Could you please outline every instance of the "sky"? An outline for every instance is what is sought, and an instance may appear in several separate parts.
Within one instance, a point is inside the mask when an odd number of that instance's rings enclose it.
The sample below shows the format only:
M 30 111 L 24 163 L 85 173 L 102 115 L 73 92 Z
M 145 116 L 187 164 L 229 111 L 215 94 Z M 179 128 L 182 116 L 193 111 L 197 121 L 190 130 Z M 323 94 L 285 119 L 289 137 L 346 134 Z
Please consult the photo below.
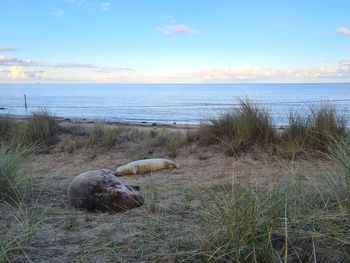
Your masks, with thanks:
M 254 0 L 119 0 L 113 1 L 95 0 L 0 0 L 0 83 L 63 83 L 237 83 L 350 82 L 350 0 L 296 0 L 292 1 Z

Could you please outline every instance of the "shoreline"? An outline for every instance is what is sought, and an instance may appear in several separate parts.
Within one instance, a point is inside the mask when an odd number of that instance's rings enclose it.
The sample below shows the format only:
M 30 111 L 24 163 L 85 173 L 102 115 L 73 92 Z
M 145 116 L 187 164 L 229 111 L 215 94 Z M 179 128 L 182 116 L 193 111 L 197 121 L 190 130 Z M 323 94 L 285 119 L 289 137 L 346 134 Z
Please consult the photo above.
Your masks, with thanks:
M 97 123 L 101 123 L 112 126 L 123 127 L 151 128 L 160 128 L 175 129 L 184 130 L 197 128 L 202 124 L 189 124 L 167 123 L 152 122 L 144 121 L 129 121 L 131 122 L 123 121 L 115 121 L 99 119 L 87 118 L 73 118 L 57 117 L 53 117 L 60 123 L 66 125 L 72 124 L 76 124 L 87 125 Z M 0 113 L 0 118 L 8 118 L 17 120 L 21 121 L 25 121 L 29 119 L 31 115 L 26 115 L 4 114 Z

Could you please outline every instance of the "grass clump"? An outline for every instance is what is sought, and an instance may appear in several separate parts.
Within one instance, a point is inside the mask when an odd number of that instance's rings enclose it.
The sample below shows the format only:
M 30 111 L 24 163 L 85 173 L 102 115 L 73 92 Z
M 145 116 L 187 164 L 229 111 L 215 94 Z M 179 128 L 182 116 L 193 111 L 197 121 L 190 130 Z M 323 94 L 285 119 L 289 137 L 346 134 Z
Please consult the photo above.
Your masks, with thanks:
M 88 133 L 87 146 L 90 147 L 95 146 L 100 143 L 101 139 L 105 132 L 105 130 L 104 126 L 100 123 L 96 123 L 91 127 L 89 128 Z
M 298 155 L 309 151 L 328 153 L 330 148 L 334 142 L 344 140 L 348 137 L 347 124 L 348 123 L 346 118 L 338 113 L 333 105 L 329 104 L 321 104 L 319 105 L 314 105 L 310 106 L 308 111 L 303 115 L 300 113 L 291 112 L 289 118 L 289 122 L 285 130 L 281 133 L 279 142 L 276 146 L 277 152 L 281 155 L 293 159 Z
M 44 109 L 40 111 L 33 113 L 28 120 L 25 130 L 25 140 L 31 143 L 44 144 L 50 144 L 54 142 L 55 135 L 58 130 L 59 126 L 57 121 L 53 115 L 47 110 Z
M 309 121 L 310 135 L 310 147 L 323 151 L 327 151 L 328 148 L 332 142 L 332 138 L 340 139 L 344 139 L 347 135 L 347 119 L 339 114 L 336 110 L 335 106 L 328 104 L 322 104 L 318 106 L 314 105 L 310 107 Z
M 18 185 L 22 178 L 22 173 L 25 161 L 29 158 L 33 150 L 31 147 L 14 148 L 4 145 L 0 147 L 0 196 L 5 198 L 9 197 L 18 199 L 19 195 L 18 190 Z
M 88 131 L 88 136 L 86 144 L 89 147 L 94 147 L 101 146 L 109 150 L 118 143 L 121 143 L 125 141 L 134 141 L 139 135 L 139 131 L 135 129 L 116 128 L 112 127 L 107 127 L 102 123 L 95 123 Z
M 0 144 L 15 148 L 20 147 L 25 143 L 23 130 L 25 129 L 25 123 L 14 120 L 10 118 L 4 117 L 6 118 L 0 118 Z
M 27 253 L 31 249 L 29 244 L 34 237 L 38 226 L 42 222 L 45 211 L 37 204 L 36 195 L 38 189 L 38 185 L 35 181 L 32 185 L 32 178 L 27 177 L 28 172 L 25 166 L 31 155 L 35 150 L 33 146 L 24 146 L 24 142 L 17 145 L 1 143 L 0 148 L 0 234 L 1 238 L 0 243 L 0 262 L 32 262 Z
M 263 191 L 248 184 L 239 184 L 225 184 L 212 187 L 206 190 L 206 196 L 201 196 L 201 210 L 204 211 L 199 213 L 202 223 L 196 236 L 199 246 L 199 258 L 205 261 L 220 262 L 273 262 L 272 258 L 276 258 L 274 250 L 281 254 L 284 240 L 283 235 L 272 234 L 276 230 L 282 228 L 283 224 L 283 197 L 271 195 Z M 276 243 L 275 249 L 271 247 L 273 243 Z
M 347 181 L 347 185 L 350 186 L 350 138 L 347 138 L 347 139 L 339 141 L 334 141 L 334 143 L 332 147 L 331 148 L 331 160 L 336 164 L 337 164 L 341 171 L 344 175 L 344 177 L 348 179 Z
M 5 117 L 6 118 L 0 118 L 0 142 L 4 143 L 8 142 L 13 138 L 15 133 L 17 133 L 18 126 L 16 122 L 13 120 L 9 118 Z
M 246 183 L 240 183 L 207 189 L 201 196 L 202 203 L 199 215 L 201 223 L 195 235 L 198 243 L 198 256 L 202 261 L 211 262 L 292 262 L 334 262 L 338 260 L 345 262 L 350 259 L 348 252 L 350 248 L 350 240 L 347 234 L 349 223 L 349 211 L 344 211 L 336 198 L 335 194 L 328 189 L 318 192 L 318 187 L 303 187 L 300 181 L 295 180 L 288 183 L 262 188 Z
M 280 140 L 276 147 L 277 153 L 282 156 L 294 160 L 296 156 L 305 152 L 308 145 L 309 129 L 307 118 L 303 117 L 300 113 L 294 112 L 289 112 L 288 124 L 287 126 L 280 135 Z
M 340 205 L 343 209 L 347 209 L 347 212 L 350 213 L 350 139 L 348 139 L 339 141 L 335 141 L 330 149 L 330 159 L 339 169 L 338 173 L 329 175 L 327 177 L 328 183 L 332 188 Z
M 178 151 L 181 146 L 183 146 L 186 141 L 186 135 L 180 132 L 169 132 L 165 131 L 165 130 L 160 132 L 153 130 L 152 131 L 151 130 L 146 138 L 149 142 L 148 144 L 152 147 L 155 147 L 164 148 L 167 155 L 172 158 L 176 158 L 178 154 Z
M 123 133 L 124 129 L 122 128 L 110 128 L 112 129 L 107 129 L 103 134 L 101 140 L 101 146 L 102 146 L 108 149 L 111 149 L 116 143 L 120 142 L 120 135 Z
M 200 136 L 199 141 L 203 143 L 212 144 L 218 143 L 224 147 L 229 154 L 233 155 L 253 148 L 253 146 L 265 146 L 264 150 L 268 152 L 273 150 L 279 155 L 290 159 L 294 159 L 299 155 L 309 152 L 317 153 L 318 152 L 327 153 L 334 140 L 342 140 L 348 137 L 349 133 L 347 128 L 348 120 L 336 110 L 335 106 L 329 103 L 324 103 L 309 106 L 307 111 L 301 112 L 292 111 L 289 113 L 288 124 L 282 131 L 277 132 L 275 126 L 272 122 L 270 111 L 246 100 L 239 100 L 239 106 L 235 108 L 222 113 L 218 118 L 211 119 L 208 124 L 204 125 L 200 128 L 198 133 Z
M 229 154 L 236 154 L 240 151 L 248 149 L 255 145 L 259 145 L 261 146 L 266 145 L 273 141 L 275 137 L 275 131 L 272 126 L 272 122 L 270 114 L 268 110 L 263 108 L 256 104 L 254 104 L 247 100 L 240 100 L 238 107 L 223 113 L 216 119 L 211 119 L 209 125 L 202 126 L 202 141 L 219 143 L 225 147 Z
M 85 127 L 81 125 L 68 125 L 70 126 L 62 127 L 61 128 L 62 132 L 68 134 L 72 135 L 73 136 L 87 136 L 88 134 L 88 129 Z
M 172 158 L 176 158 L 178 154 L 179 149 L 185 142 L 185 138 L 183 134 L 179 133 L 171 133 L 170 135 L 169 133 L 167 144 L 166 142 L 166 147 L 167 155 Z
M 30 246 L 30 243 L 34 238 L 39 226 L 43 222 L 46 210 L 44 209 L 36 203 L 30 206 L 28 206 L 21 202 L 15 204 L 15 205 L 5 202 L 0 202 L 0 209 L 7 212 L 0 217 L 0 233 L 1 237 L 0 244 L 0 262 L 33 262 L 31 257 L 28 253 L 35 249 Z

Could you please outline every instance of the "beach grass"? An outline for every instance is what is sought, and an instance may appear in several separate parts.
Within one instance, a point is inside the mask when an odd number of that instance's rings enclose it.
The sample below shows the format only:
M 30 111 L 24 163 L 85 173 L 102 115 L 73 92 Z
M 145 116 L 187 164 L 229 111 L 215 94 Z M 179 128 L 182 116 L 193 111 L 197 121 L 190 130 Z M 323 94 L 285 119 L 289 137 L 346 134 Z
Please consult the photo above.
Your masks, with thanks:
M 313 152 L 328 152 L 329 148 L 332 144 L 334 139 L 341 140 L 348 137 L 349 133 L 347 128 L 348 120 L 336 110 L 335 106 L 329 103 L 323 103 L 316 105 L 306 105 L 307 110 L 303 112 L 296 112 L 293 110 L 289 111 L 288 124 L 281 130 L 277 131 L 275 124 L 272 121 L 270 110 L 262 107 L 258 104 L 245 100 L 240 99 L 237 107 L 223 112 L 216 118 L 210 119 L 208 123 L 201 126 L 199 130 L 199 141 L 205 144 L 219 144 L 231 155 L 236 155 L 256 148 L 263 149 L 267 152 L 274 152 L 281 156 L 288 158 L 293 159 L 302 154 Z
M 278 155 L 283 156 L 290 159 L 295 159 L 299 154 L 304 154 L 308 145 L 309 135 L 309 128 L 307 120 L 302 114 L 291 111 L 289 114 L 287 127 L 281 132 L 280 137 L 279 143 L 274 147 Z
M 86 229 L 83 225 L 82 212 L 71 212 L 71 208 L 59 204 L 48 222 L 58 220 L 73 241 L 82 250 L 70 259 L 82 262 L 88 261 L 90 257 L 96 260 L 104 256 L 117 261 L 180 262 L 350 262 L 350 196 L 350 141 L 347 128 L 347 120 L 330 104 L 312 105 L 303 113 L 290 112 L 288 125 L 281 131 L 273 125 L 270 110 L 248 101 L 239 100 L 239 106 L 226 112 L 197 129 L 182 131 L 170 131 L 163 129 L 140 130 L 136 128 L 118 127 L 99 122 L 83 126 L 75 124 L 63 126 L 48 112 L 37 112 L 25 122 L 17 122 L 10 119 L 0 119 L 0 186 L 1 200 L 0 233 L 2 237 L 0 244 L 0 262 L 23 261 L 33 261 L 33 255 L 38 255 L 41 244 L 35 233 L 48 216 L 45 211 L 52 205 L 47 200 L 38 198 L 40 205 L 32 198 L 24 197 L 30 186 L 22 182 L 27 172 L 26 164 L 32 154 L 49 156 L 49 152 L 34 151 L 33 142 L 37 147 L 58 142 L 62 138 L 66 139 L 65 145 L 70 146 L 79 141 L 81 147 L 73 147 L 69 154 L 80 149 L 75 158 L 91 148 L 102 148 L 101 155 L 125 151 L 123 156 L 130 154 L 129 158 L 162 156 L 176 159 L 184 153 L 187 159 L 192 153 L 190 149 L 195 148 L 194 155 L 199 155 L 212 146 L 216 147 L 209 154 L 220 154 L 217 148 L 239 158 L 258 150 L 262 153 L 269 153 L 265 163 L 270 168 L 279 165 L 278 172 L 269 173 L 268 169 L 261 169 L 260 173 L 272 180 L 260 182 L 251 171 L 242 179 L 232 176 L 217 174 L 211 178 L 191 178 L 195 171 L 205 165 L 202 161 L 194 167 L 185 167 L 186 181 L 178 180 L 176 185 L 168 185 L 160 176 L 151 174 L 151 179 L 137 178 L 145 183 L 142 192 L 145 198 L 145 206 L 120 215 L 99 215 L 85 212 Z M 127 222 L 121 227 L 134 229 L 136 234 L 123 237 L 127 243 L 117 241 L 110 224 L 102 225 L 98 219 L 110 217 L 113 222 L 124 218 Z M 307 170 L 300 171 L 296 164 L 298 159 L 311 164 L 320 159 L 332 165 L 328 166 L 317 163 L 319 172 L 314 178 Z M 65 189 L 60 189 L 55 198 L 64 199 Z M 56 253 L 61 253 L 66 248 L 54 245 Z M 90 231 L 92 225 L 100 228 L 85 235 L 84 231 Z M 58 219 L 56 214 L 65 214 L 65 218 Z M 84 156 L 84 164 L 93 160 Z M 248 161 L 244 160 L 242 169 L 246 169 Z M 62 158 L 62 152 L 55 153 Z M 48 235 L 58 234 L 48 231 Z M 200 174 L 206 177 L 205 170 Z
M 255 145 L 264 146 L 268 145 L 275 139 L 275 129 L 273 128 L 271 116 L 269 110 L 264 108 L 257 104 L 252 103 L 248 100 L 239 99 L 239 105 L 233 109 L 222 112 L 218 118 L 213 118 L 209 120 L 209 124 L 201 127 L 201 141 L 209 143 L 219 143 L 225 148 L 228 153 L 232 155 L 250 149 Z
M 20 194 L 18 191 L 18 186 L 23 178 L 22 174 L 23 174 L 24 163 L 25 163 L 32 153 L 34 149 L 33 147 L 22 147 L 12 148 L 5 145 L 1 145 L 0 150 L 0 195 L 2 198 L 9 199 L 9 198 L 18 200 L 20 198 Z
M 1 200 L 0 205 L 1 210 L 7 212 L 0 219 L 1 226 L 0 227 L 1 236 L 0 247 L 0 262 L 33 262 L 27 254 L 31 251 L 38 251 L 35 247 L 31 246 L 31 241 L 34 239 L 40 225 L 44 221 L 46 209 L 49 207 L 45 208 L 36 203 L 29 205 L 22 202 L 18 202 L 14 204 L 2 201 Z
M 319 105 L 310 105 L 306 111 L 302 113 L 290 112 L 288 126 L 281 132 L 279 140 L 275 147 L 277 153 L 290 159 L 294 159 L 299 155 L 312 151 L 313 153 L 317 152 L 328 153 L 335 141 L 339 141 L 346 140 L 349 135 L 347 127 L 348 121 L 345 117 L 337 112 L 335 106 L 328 103 L 324 103 Z
M 93 126 L 89 128 L 88 133 L 87 146 L 90 147 L 97 145 L 100 142 L 103 135 L 104 137 L 105 131 L 103 124 L 99 122 L 98 122 L 93 125 Z
M 349 144 L 337 143 L 332 152 L 328 155 L 337 165 L 339 172 L 330 171 L 325 166 L 322 176 L 318 178 L 313 178 L 304 173 L 306 179 L 301 179 L 298 173 L 290 173 L 288 165 L 292 165 L 293 161 L 282 159 L 283 164 L 281 172 L 289 175 L 283 180 L 275 180 L 262 185 L 250 180 L 241 181 L 233 177 L 218 183 L 203 182 L 199 178 L 186 186 L 181 195 L 167 203 L 158 194 L 165 191 L 160 184 L 152 184 L 147 195 L 145 208 L 141 212 L 144 218 L 139 226 L 147 241 L 144 247 L 138 247 L 139 251 L 148 260 L 168 260 L 176 262 L 350 262 L 350 238 L 348 234 L 350 224 L 349 185 L 349 156 L 344 153 L 349 153 Z
M 35 151 L 35 147 L 28 145 L 26 146 L 22 143 L 16 145 L 1 143 L 0 148 L 0 234 L 1 238 L 0 243 L 0 262 L 32 262 L 26 253 L 31 249 L 30 242 L 34 237 L 38 227 L 43 220 L 46 208 L 41 206 L 36 202 L 39 191 L 39 186 L 36 182 L 32 182 L 33 178 L 28 174 L 29 170 L 27 165 L 32 155 Z M 47 203 L 47 208 L 51 205 Z
M 41 111 L 32 113 L 28 120 L 26 124 L 24 135 L 24 140 L 30 143 L 41 144 L 50 144 L 54 143 L 56 132 L 58 131 L 59 127 L 58 123 L 53 114 L 49 110 L 43 109 Z
M 0 139 L 2 143 L 7 142 L 9 142 L 13 137 L 15 132 L 17 132 L 17 128 L 18 124 L 12 119 L 9 117 L 5 117 L 0 119 Z
M 88 127 L 77 124 L 61 127 L 53 115 L 47 109 L 32 114 L 26 123 L 19 123 L 7 118 L 0 118 L 0 128 L 1 140 L 31 144 L 49 145 L 55 143 L 58 133 L 69 134 L 75 137 L 85 137 L 85 144 L 87 148 L 101 147 L 110 151 L 114 146 L 129 142 L 141 143 L 153 147 L 165 148 L 168 156 L 172 158 L 176 157 L 179 149 L 184 145 L 198 142 L 203 145 L 219 145 L 230 155 L 236 155 L 258 149 L 269 153 L 273 153 L 293 160 L 298 156 L 310 153 L 327 152 L 334 139 L 341 140 L 348 137 L 349 133 L 347 128 L 348 120 L 338 112 L 334 105 L 330 103 L 324 103 L 312 105 L 306 105 L 304 112 L 289 111 L 288 123 L 283 130 L 278 130 L 273 122 L 270 109 L 248 100 L 238 99 L 238 105 L 231 109 L 224 111 L 215 118 L 210 119 L 193 131 L 186 130 L 185 133 L 173 132 L 165 132 L 161 130 L 142 131 L 138 129 L 123 127 L 115 127 L 108 125 L 101 121 L 96 122 Z
M 334 105 L 328 103 L 324 104 L 319 105 L 311 105 L 310 107 L 309 120 L 308 120 L 310 128 L 310 147 L 324 151 L 328 151 L 330 144 L 332 144 L 334 139 L 339 139 L 341 140 L 347 137 L 348 135 L 347 127 L 348 121 L 344 116 L 338 113 Z

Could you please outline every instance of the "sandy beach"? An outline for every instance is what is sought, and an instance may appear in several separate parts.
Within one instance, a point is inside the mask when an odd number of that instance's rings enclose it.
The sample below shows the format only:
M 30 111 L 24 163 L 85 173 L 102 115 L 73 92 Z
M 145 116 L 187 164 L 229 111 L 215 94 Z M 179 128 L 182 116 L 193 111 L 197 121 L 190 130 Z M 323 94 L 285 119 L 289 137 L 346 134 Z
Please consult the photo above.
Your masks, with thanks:
M 59 132 L 54 143 L 44 148 L 31 158 L 28 169 L 31 177 L 33 194 L 23 201 L 29 205 L 34 203 L 45 213 L 32 240 L 26 253 L 34 262 L 112 262 L 116 261 L 135 262 L 173 262 L 178 256 L 173 247 L 163 247 L 162 242 L 188 242 L 186 232 L 198 225 L 198 219 L 195 215 L 198 204 L 197 190 L 215 187 L 228 182 L 235 183 L 246 183 L 262 187 L 269 187 L 277 183 L 290 180 L 290 176 L 298 176 L 306 185 L 324 175 L 325 171 L 333 170 L 333 164 L 324 159 L 304 158 L 291 161 L 281 159 L 260 150 L 229 157 L 218 145 L 202 145 L 189 139 L 184 143 L 177 145 L 175 154 L 159 141 L 160 136 L 170 136 L 174 134 L 190 137 L 189 133 L 196 131 L 196 127 L 138 125 L 115 123 L 90 123 L 77 121 L 59 120 L 59 124 L 65 132 Z M 104 213 L 84 211 L 71 206 L 67 197 L 67 189 L 69 184 L 76 176 L 85 171 L 100 169 L 114 170 L 118 167 L 131 161 L 150 158 L 169 158 L 180 164 L 182 168 L 166 170 L 140 175 L 131 175 L 118 178 L 124 183 L 139 186 L 146 202 L 143 206 L 123 213 Z M 108 148 L 98 145 L 86 146 L 87 134 L 82 133 L 78 135 L 68 132 L 79 127 L 86 131 L 97 125 L 103 125 L 104 129 L 121 129 L 151 136 L 156 140 L 141 139 L 125 140 Z M 27 122 L 26 118 L 15 121 Z M 20 256 L 16 260 L 22 261 L 24 257 Z

